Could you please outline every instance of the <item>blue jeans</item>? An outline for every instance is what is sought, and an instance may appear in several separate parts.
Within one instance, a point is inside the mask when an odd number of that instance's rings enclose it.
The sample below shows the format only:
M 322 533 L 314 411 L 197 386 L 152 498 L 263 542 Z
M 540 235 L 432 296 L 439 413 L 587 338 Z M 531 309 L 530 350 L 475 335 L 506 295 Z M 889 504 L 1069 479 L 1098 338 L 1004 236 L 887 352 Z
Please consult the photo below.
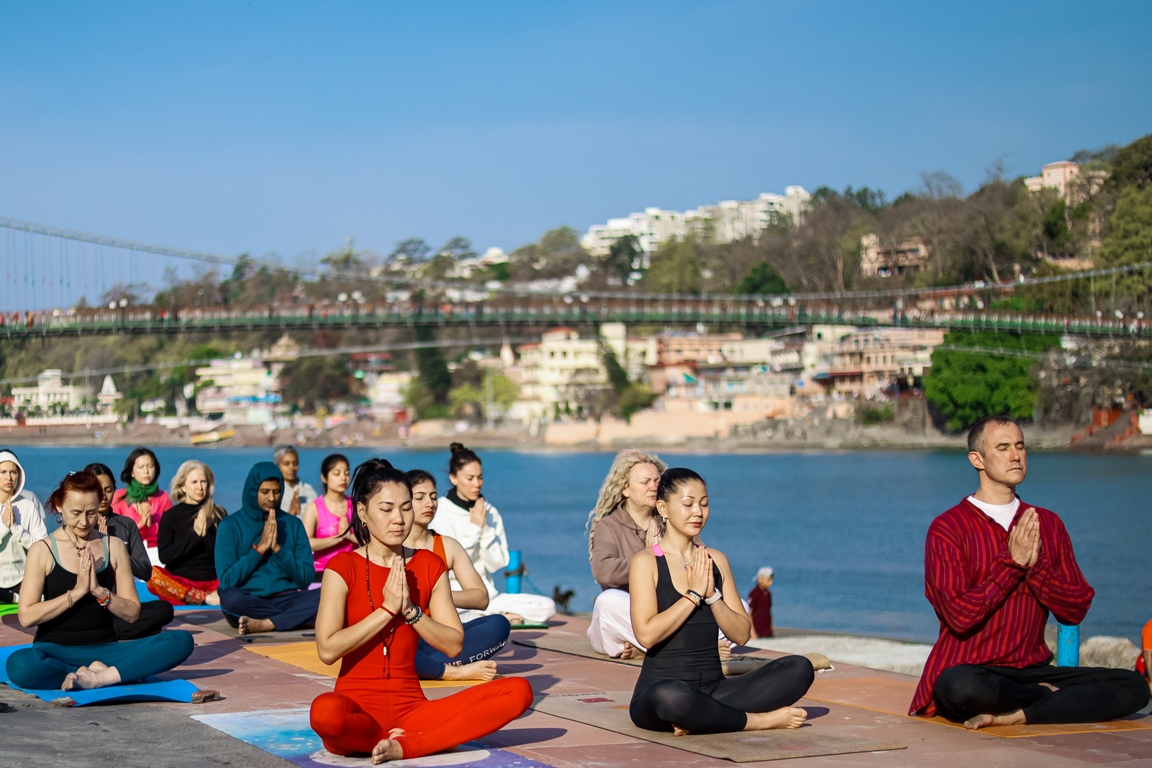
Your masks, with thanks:
M 420 679 L 433 680 L 442 679 L 445 665 L 457 666 L 488 659 L 504 647 L 510 635 L 511 625 L 507 618 L 499 614 L 480 617 L 464 624 L 464 641 L 461 653 L 455 657 L 450 657 L 427 644 L 423 639 L 419 640 L 415 661 L 417 674 Z

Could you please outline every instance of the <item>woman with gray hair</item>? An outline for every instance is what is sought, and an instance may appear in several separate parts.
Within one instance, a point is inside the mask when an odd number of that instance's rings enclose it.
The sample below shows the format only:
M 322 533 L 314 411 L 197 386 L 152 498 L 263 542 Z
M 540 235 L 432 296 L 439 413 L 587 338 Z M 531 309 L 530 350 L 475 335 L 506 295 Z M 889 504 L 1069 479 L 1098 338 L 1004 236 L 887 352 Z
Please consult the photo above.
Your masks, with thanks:
M 177 605 L 219 605 L 218 582 L 215 564 L 215 544 L 218 525 L 228 513 L 214 502 L 214 475 L 208 466 L 196 460 L 188 460 L 180 466 L 172 481 L 171 496 L 176 503 L 161 519 L 158 536 L 158 554 L 164 567 L 154 566 L 148 589 L 164 601 Z
M 596 651 L 612 657 L 629 658 L 643 649 L 636 640 L 630 620 L 629 563 L 635 554 L 659 540 L 661 529 L 655 510 L 657 484 L 667 465 L 655 455 L 628 449 L 617 455 L 600 490 L 598 501 L 588 518 L 589 554 L 593 576 L 603 590 L 595 600 L 592 620 L 587 633 L 589 640 Z

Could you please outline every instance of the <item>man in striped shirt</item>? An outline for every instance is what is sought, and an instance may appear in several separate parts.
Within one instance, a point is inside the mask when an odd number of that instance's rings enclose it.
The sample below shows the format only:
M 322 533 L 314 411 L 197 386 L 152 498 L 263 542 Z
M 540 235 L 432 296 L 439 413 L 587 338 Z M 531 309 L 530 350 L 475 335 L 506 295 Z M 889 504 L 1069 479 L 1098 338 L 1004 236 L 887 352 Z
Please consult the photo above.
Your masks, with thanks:
M 1050 666 L 1052 655 L 1043 638 L 1049 611 L 1065 624 L 1080 624 L 1095 596 L 1076 563 L 1070 539 L 1060 518 L 1050 511 L 1023 504 L 1015 492 L 1027 473 L 1027 454 L 1021 428 L 1008 417 L 991 417 L 978 422 L 968 433 L 968 458 L 980 477 L 978 490 L 935 519 L 928 530 L 925 551 L 926 596 L 940 618 L 940 631 L 911 704 L 910 714 L 929 716 L 938 714 L 974 729 L 995 725 L 1105 721 L 1133 714 L 1149 702 L 1149 685 L 1132 670 Z

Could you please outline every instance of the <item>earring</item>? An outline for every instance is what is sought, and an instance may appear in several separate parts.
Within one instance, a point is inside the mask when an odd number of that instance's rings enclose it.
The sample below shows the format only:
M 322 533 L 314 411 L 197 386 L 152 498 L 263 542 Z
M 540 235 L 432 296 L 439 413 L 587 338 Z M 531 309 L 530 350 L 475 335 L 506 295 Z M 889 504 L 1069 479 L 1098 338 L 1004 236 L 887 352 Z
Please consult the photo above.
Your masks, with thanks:
M 62 527 L 64 522 L 63 518 L 62 513 L 58 512 L 55 515 L 56 522 L 58 527 Z

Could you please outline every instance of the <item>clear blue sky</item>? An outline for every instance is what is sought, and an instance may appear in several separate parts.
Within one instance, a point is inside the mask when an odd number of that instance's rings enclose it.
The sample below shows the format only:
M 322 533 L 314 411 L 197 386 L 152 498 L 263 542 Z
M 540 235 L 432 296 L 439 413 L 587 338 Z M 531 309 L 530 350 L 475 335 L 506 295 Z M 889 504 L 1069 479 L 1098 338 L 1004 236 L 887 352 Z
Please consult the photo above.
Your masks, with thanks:
M 224 254 L 277 252 L 291 263 L 339 246 L 351 235 L 359 246 L 387 253 L 396 241 L 416 235 L 437 245 L 456 234 L 510 250 L 563 223 L 579 228 L 650 206 L 684 209 L 725 199 L 746 199 L 790 185 L 871 186 L 895 195 L 917 187 L 922 171 L 945 170 L 973 190 L 996 160 L 1012 175 L 1028 175 L 1083 148 L 1125 143 L 1152 131 L 1151 2 L 833 2 L 829 0 L 720 0 L 716 2 L 163 2 L 52 2 L 7 0 L 0 4 L 0 216 Z

